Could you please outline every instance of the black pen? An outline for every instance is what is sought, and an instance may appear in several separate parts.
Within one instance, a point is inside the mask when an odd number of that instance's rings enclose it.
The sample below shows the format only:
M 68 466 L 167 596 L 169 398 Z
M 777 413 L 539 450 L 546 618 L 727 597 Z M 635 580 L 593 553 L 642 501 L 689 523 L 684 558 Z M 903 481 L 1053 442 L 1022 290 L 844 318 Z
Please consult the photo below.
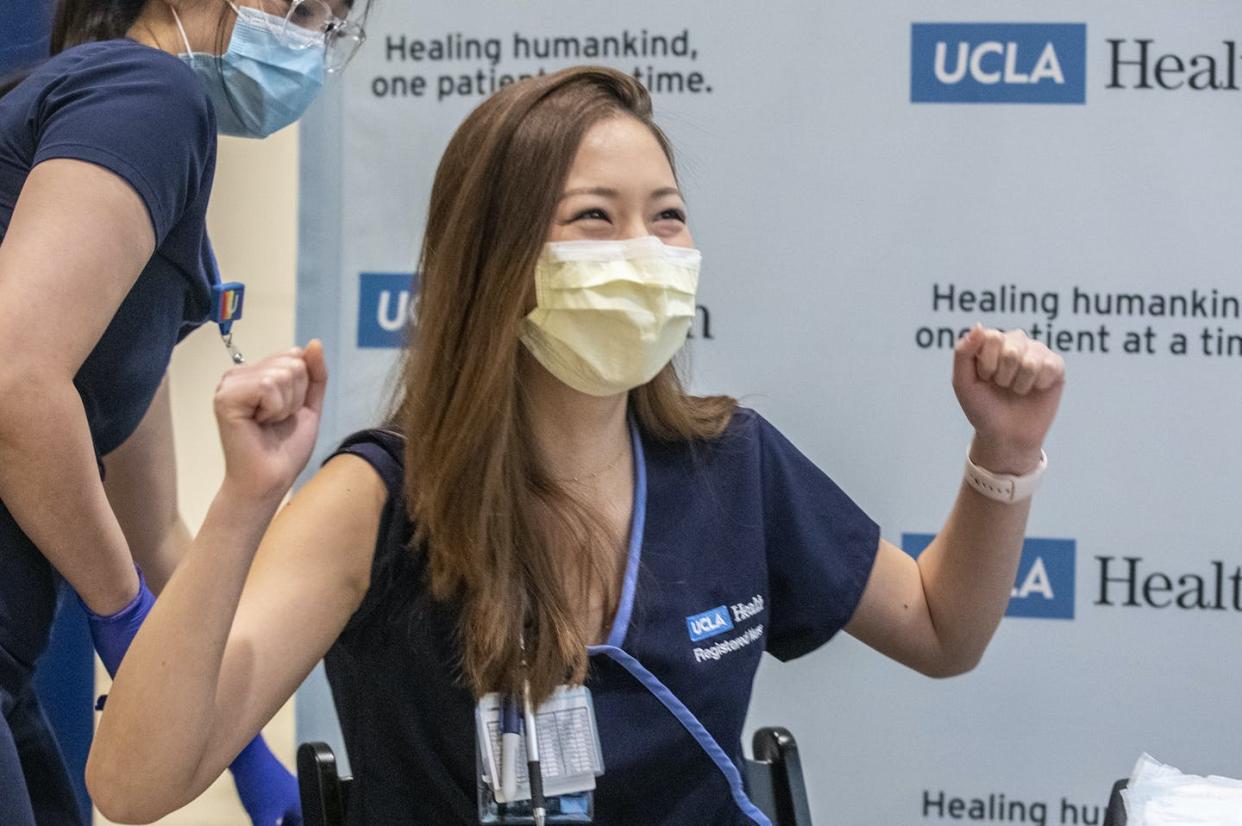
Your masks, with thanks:
M 528 768 L 528 777 L 531 796 L 531 811 L 535 826 L 545 826 L 546 812 L 542 785 L 535 709 L 531 702 L 529 680 L 524 680 L 523 695 L 523 706 L 525 729 L 525 740 Z

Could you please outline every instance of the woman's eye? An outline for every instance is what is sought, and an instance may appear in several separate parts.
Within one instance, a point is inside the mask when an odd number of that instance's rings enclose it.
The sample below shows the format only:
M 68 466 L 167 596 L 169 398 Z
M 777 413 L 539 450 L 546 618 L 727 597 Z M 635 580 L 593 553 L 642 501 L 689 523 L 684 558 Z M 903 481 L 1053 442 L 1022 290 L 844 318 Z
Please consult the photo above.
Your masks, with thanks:
M 657 220 L 675 220 L 684 223 L 686 222 L 686 215 L 683 210 L 676 208 L 671 208 L 660 212 L 657 216 Z
M 596 208 L 592 208 L 581 212 L 575 215 L 572 221 L 589 220 L 608 220 L 608 216 L 603 210 Z
M 307 2 L 301 2 L 294 6 L 292 2 L 285 4 L 288 9 L 285 14 L 290 20 L 303 25 L 309 23 L 318 22 L 324 15 L 321 14 Z

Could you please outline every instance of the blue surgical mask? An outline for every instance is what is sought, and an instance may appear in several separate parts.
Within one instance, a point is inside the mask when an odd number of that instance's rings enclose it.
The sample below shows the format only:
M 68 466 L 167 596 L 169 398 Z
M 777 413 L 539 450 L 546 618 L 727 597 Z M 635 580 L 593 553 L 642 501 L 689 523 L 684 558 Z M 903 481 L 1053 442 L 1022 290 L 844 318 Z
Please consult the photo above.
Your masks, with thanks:
M 194 52 L 174 8 L 173 14 L 188 51 L 178 56 L 190 65 L 202 81 L 213 104 L 219 133 L 233 136 L 263 138 L 289 125 L 301 117 L 322 88 L 325 72 L 325 55 L 321 36 L 284 26 L 284 20 L 254 8 L 234 6 L 237 18 L 226 52 L 220 56 Z

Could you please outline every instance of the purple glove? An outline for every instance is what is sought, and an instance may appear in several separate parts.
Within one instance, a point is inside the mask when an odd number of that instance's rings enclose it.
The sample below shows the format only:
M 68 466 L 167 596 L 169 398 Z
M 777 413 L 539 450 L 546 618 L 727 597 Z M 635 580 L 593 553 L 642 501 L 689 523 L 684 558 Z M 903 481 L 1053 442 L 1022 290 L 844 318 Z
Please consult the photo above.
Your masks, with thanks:
M 298 783 L 291 773 L 272 755 L 261 734 L 246 746 L 230 766 L 236 788 L 242 803 L 254 826 L 303 826 Z
M 255 826 L 303 826 L 297 779 L 274 757 L 260 734 L 239 754 L 230 767 L 242 803 Z M 110 675 L 114 676 L 125 654 L 156 600 L 147 586 L 141 570 L 136 567 L 139 578 L 139 592 L 127 606 L 117 613 L 107 616 L 96 615 L 85 607 L 94 646 Z
M 139 591 L 133 600 L 117 613 L 107 616 L 101 616 L 93 613 L 82 603 L 86 613 L 94 646 L 110 676 L 114 677 L 124 656 L 155 601 L 155 597 L 148 588 L 141 571 L 135 566 L 139 580 Z

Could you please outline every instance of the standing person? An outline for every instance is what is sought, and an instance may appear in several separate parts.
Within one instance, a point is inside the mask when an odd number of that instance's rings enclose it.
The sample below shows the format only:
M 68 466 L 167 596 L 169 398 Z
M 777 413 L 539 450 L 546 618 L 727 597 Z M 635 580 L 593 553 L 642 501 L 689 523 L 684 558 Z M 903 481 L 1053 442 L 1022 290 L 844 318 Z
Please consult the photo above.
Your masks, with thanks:
M 354 774 L 346 820 L 351 824 L 478 824 L 481 776 L 476 759 L 476 704 L 492 691 L 540 701 L 565 682 L 591 689 L 605 769 L 594 790 L 594 822 L 603 826 L 768 823 L 747 796 L 740 775 L 741 735 L 761 654 L 789 660 L 812 652 L 842 630 L 925 675 L 948 676 L 969 670 L 982 656 L 1009 602 L 1034 485 L 1045 465 L 1041 447 L 1059 405 L 1063 360 L 1021 333 L 974 328 L 956 347 L 951 380 L 974 435 L 965 477 L 941 532 L 917 561 L 881 538 L 879 526 L 769 422 L 729 398 L 686 394 L 673 363 L 694 317 L 699 265 L 668 143 L 653 122 L 648 94 L 631 76 L 588 66 L 521 81 L 488 98 L 455 132 L 435 176 L 419 268 L 421 293 L 397 410 L 387 427 L 352 436 L 262 533 L 311 451 L 325 377 L 278 358 L 226 374 L 215 400 L 228 471 L 202 530 L 121 667 L 88 764 L 87 781 L 104 812 L 133 823 L 153 820 L 203 791 L 324 655 Z
M 177 509 L 166 372 L 174 345 L 215 313 L 226 322 L 230 307 L 206 233 L 205 220 L 216 160 L 217 133 L 261 138 L 299 118 L 324 83 L 325 72 L 343 67 L 363 39 L 361 27 L 346 21 L 349 4 L 322 0 L 63 0 L 56 12 L 50 58 L 8 87 L 0 102 L 0 335 L 6 355 L 0 367 L 0 787 L 0 822 L 7 826 L 75 824 L 80 820 L 65 768 L 31 686 L 33 666 L 46 645 L 61 577 L 77 592 L 87 609 L 95 646 L 109 672 L 115 672 L 133 635 L 190 541 Z M 232 765 L 239 794 L 254 823 L 267 826 L 299 820 L 296 783 L 257 736 Z

